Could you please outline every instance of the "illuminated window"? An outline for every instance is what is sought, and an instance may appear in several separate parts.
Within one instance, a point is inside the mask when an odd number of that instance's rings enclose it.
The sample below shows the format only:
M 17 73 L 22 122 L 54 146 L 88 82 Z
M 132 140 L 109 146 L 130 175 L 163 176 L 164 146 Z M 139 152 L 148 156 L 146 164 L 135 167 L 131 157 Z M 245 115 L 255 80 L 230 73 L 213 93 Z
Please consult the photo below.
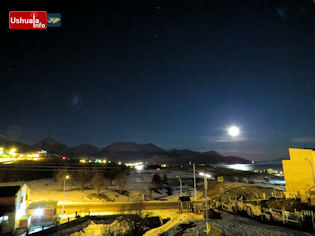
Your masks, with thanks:
M 39 208 L 37 208 L 36 210 L 35 208 L 34 215 L 37 216 L 38 216 L 38 217 L 43 215 L 43 209 Z
M 3 215 L 3 220 L 6 221 L 10 218 L 6 215 L 4 217 Z

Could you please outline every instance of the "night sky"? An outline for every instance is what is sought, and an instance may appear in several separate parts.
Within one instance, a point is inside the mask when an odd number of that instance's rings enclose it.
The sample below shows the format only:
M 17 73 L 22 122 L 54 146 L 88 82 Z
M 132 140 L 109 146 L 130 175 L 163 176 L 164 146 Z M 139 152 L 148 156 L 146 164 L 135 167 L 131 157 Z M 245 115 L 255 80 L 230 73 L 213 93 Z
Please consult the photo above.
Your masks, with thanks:
M 141 1 L 114 1 L 91 2 L 61 5 L 52 2 L 50 6 L 38 5 L 11 5 L 2 17 L 1 29 L 0 134 L 31 144 L 45 137 L 51 137 L 69 145 L 89 143 L 102 147 L 116 141 L 128 141 L 142 143 L 153 143 L 165 149 L 186 148 L 202 151 L 214 150 L 227 155 L 237 155 L 253 160 L 264 160 L 288 157 L 288 147 L 315 147 L 315 4 L 311 1 L 244 0 L 166 1 L 151 0 Z M 9 10 L 43 10 L 62 13 L 62 27 L 43 30 L 10 30 L 8 26 Z M 228 137 L 225 129 L 231 125 L 239 125 L 243 134 L 237 138 Z

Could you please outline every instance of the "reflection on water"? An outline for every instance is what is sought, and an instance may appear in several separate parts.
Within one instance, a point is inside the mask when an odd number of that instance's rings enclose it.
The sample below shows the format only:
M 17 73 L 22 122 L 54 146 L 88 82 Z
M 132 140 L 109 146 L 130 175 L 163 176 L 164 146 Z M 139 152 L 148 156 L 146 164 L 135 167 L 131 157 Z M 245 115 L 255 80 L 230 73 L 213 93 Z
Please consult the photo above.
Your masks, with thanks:
M 285 180 L 269 180 L 270 185 L 271 184 L 278 185 L 285 185 Z
M 282 164 L 282 162 L 280 161 L 271 161 L 267 162 L 256 162 L 252 164 L 223 164 L 223 163 L 214 165 L 217 167 L 222 167 L 239 170 L 246 171 L 262 170 L 267 169 L 271 169 L 281 171 L 283 171 Z

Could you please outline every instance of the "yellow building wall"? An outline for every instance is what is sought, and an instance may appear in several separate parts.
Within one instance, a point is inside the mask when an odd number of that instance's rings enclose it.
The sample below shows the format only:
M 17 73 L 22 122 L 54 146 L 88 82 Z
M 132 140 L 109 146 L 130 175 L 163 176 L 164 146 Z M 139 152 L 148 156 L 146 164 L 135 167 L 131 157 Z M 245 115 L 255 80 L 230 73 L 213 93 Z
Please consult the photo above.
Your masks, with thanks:
M 292 193 L 308 194 L 310 189 L 314 186 L 312 168 L 310 164 L 306 159 L 306 158 L 312 162 L 314 174 L 315 172 L 315 152 L 311 149 L 302 149 L 290 148 L 289 151 L 290 156 L 290 160 L 282 160 L 283 166 L 284 176 L 286 183 L 286 191 Z

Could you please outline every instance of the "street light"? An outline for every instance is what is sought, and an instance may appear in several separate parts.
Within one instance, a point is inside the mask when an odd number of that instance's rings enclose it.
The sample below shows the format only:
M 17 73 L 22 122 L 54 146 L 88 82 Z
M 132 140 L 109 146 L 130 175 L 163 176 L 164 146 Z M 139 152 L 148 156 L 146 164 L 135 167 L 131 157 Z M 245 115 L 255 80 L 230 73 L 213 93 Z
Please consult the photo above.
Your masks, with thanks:
M 64 183 L 63 194 L 63 201 L 62 216 L 64 215 L 65 198 L 65 192 L 66 180 L 70 178 L 69 174 L 68 176 L 67 174 L 64 179 Z
M 207 194 L 207 178 L 211 178 L 211 175 L 209 174 L 207 174 L 203 172 L 199 172 L 199 175 L 204 177 L 204 185 L 205 195 L 205 199 L 206 215 L 206 232 L 207 234 L 210 230 L 210 226 L 208 220 L 208 209 Z
M 193 169 L 194 183 L 194 191 L 195 201 L 197 201 L 197 197 L 196 186 L 196 179 L 195 168 L 195 164 L 193 164 Z
M 311 167 L 313 180 L 313 185 L 314 183 L 313 188 L 315 185 L 315 179 L 313 166 L 311 161 L 307 158 L 304 159 L 307 160 L 309 163 Z
M 175 177 L 179 179 L 180 187 L 180 198 L 182 195 L 182 181 L 180 177 L 178 176 Z

